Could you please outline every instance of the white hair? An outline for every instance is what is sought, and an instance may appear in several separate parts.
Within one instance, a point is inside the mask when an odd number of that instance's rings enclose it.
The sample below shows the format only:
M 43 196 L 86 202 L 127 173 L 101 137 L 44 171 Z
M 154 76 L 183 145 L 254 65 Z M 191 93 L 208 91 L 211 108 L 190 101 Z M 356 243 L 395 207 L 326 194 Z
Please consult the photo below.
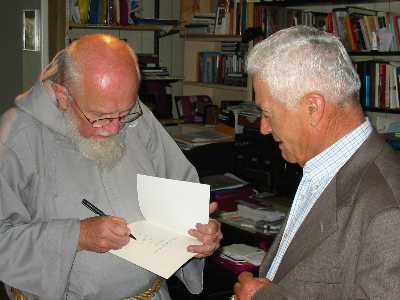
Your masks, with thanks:
M 273 98 L 285 104 L 289 107 L 294 107 L 301 98 L 308 93 L 313 92 L 320 93 L 329 101 L 342 105 L 358 100 L 359 91 L 361 83 L 358 75 L 354 68 L 350 58 L 339 39 L 328 33 L 309 26 L 295 26 L 277 32 L 258 44 L 250 51 L 247 61 L 247 70 L 249 74 L 256 75 L 267 84 Z

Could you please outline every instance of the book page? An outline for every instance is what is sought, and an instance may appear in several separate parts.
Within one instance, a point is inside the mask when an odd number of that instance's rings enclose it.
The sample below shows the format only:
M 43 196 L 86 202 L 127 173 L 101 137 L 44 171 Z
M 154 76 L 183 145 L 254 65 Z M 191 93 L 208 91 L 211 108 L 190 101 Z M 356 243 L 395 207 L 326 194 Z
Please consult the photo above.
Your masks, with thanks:
M 192 237 L 175 233 L 164 228 L 146 221 L 140 221 L 129 224 L 129 226 L 133 235 L 136 237 L 136 240 L 131 239 L 128 245 L 121 249 L 110 251 L 112 253 L 154 273 L 166 279 L 175 273 L 183 264 L 196 255 L 195 253 L 191 253 L 186 251 L 187 246 L 191 245 L 200 244 L 198 240 Z
M 137 174 L 137 185 L 139 206 L 145 220 L 132 223 L 128 225 L 136 240 L 131 239 L 129 243 L 121 249 L 110 252 L 160 276 L 167 279 L 184 264 L 197 254 L 186 251 L 188 245 L 202 244 L 187 233 L 189 229 L 194 228 L 197 223 L 207 224 L 209 220 L 209 205 L 210 189 L 209 185 L 173 180 Z
M 201 223 L 206 224 L 209 220 L 209 212 L 210 186 L 206 184 L 202 184 L 176 180 L 155 177 L 138 174 L 137 179 L 138 200 L 140 208 L 145 220 L 168 228 L 178 233 L 187 235 L 188 230 L 195 227 L 196 223 Z

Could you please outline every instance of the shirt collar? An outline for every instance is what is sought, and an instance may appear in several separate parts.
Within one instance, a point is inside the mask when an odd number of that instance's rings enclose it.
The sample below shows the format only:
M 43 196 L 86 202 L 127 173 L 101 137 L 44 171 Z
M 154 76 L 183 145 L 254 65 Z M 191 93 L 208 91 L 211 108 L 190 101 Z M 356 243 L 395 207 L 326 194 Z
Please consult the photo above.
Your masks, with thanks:
M 336 173 L 351 157 L 368 137 L 372 131 L 372 125 L 367 117 L 364 122 L 347 134 L 323 151 L 308 161 L 306 163 L 303 170 L 303 174 L 307 177 L 312 177 L 310 178 L 318 177 L 332 172 Z

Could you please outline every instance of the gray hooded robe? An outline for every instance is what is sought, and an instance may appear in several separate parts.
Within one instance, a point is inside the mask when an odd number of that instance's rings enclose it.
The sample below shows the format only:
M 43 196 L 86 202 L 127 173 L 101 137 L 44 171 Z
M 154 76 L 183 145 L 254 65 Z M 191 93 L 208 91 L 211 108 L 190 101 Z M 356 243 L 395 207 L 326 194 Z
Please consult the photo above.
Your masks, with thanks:
M 195 182 L 199 180 L 196 171 L 187 160 L 175 143 L 149 110 L 143 104 L 143 117 L 124 127 L 126 138 L 126 153 L 112 170 L 100 170 L 96 163 L 83 157 L 68 135 L 67 119 L 59 109 L 49 81 L 38 81 L 32 89 L 16 101 L 16 107 L 9 110 L 3 115 L 0 125 L 0 280 L 29 294 L 36 295 L 43 300 L 71 299 L 84 299 L 109 300 L 121 299 L 136 295 L 151 286 L 156 275 L 109 253 L 98 253 L 86 251 L 76 252 L 79 238 L 80 220 L 95 215 L 80 203 L 85 197 L 108 214 L 124 218 L 130 223 L 142 218 L 138 207 L 136 185 L 136 173 Z M 204 261 L 200 259 L 193 259 L 176 272 L 191 293 L 199 293 L 202 288 L 202 273 Z M 170 299 L 165 283 L 154 299 Z

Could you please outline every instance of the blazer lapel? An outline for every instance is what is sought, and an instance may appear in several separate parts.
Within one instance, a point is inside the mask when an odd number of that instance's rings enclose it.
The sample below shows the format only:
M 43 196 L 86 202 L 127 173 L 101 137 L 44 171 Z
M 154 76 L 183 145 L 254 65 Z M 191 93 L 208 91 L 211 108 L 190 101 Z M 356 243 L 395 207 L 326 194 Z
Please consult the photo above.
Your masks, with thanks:
M 321 243 L 328 237 L 337 230 L 336 207 L 336 179 L 334 177 L 313 207 L 296 234 L 285 254 L 275 276 L 274 280 L 279 281 L 296 265 L 300 262 L 316 248 Z
M 282 225 L 280 231 L 276 236 L 272 245 L 267 251 L 267 255 L 265 255 L 259 269 L 260 270 L 259 275 L 261 278 L 265 278 L 268 271 L 277 252 L 283 233 L 285 226 L 286 228 L 287 216 L 285 220 L 285 221 Z

